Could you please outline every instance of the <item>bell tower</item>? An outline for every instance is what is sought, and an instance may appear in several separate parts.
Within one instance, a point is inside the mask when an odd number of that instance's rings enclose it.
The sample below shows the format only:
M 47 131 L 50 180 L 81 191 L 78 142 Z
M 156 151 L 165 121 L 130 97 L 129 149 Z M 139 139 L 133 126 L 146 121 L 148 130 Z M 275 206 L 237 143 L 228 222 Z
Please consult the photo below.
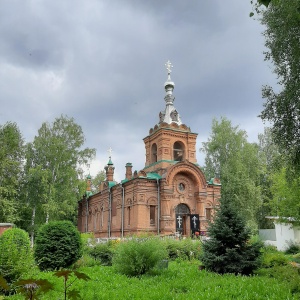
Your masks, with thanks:
M 175 98 L 173 92 L 175 85 L 171 78 L 171 71 L 172 65 L 169 60 L 165 65 L 168 73 L 167 80 L 164 85 L 166 94 L 164 98 L 166 105 L 165 109 L 159 113 L 159 123 L 150 129 L 148 136 L 143 139 L 145 144 L 146 154 L 146 161 L 144 169 L 147 172 L 156 172 L 162 175 L 169 166 L 185 160 L 193 163 L 197 163 L 196 156 L 196 142 L 197 134 L 191 132 L 190 128 L 183 124 L 179 114 L 174 106 L 174 102 Z

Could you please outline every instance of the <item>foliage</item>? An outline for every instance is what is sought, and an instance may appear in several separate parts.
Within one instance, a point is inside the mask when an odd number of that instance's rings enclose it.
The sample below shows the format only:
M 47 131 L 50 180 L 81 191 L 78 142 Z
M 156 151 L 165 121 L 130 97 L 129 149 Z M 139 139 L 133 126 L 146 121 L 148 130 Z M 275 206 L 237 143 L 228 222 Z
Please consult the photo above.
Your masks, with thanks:
M 101 182 L 105 180 L 106 176 L 106 174 L 104 170 L 102 170 L 98 172 L 95 177 L 92 178 L 92 191 L 94 192 L 98 192 L 99 190 L 99 186 Z
M 289 260 L 287 256 L 283 253 L 278 251 L 263 251 L 262 258 L 262 262 L 261 267 L 264 268 L 272 268 L 276 266 L 284 266 L 289 264 Z
M 139 276 L 144 274 L 148 272 L 154 268 L 157 264 L 159 262 L 167 257 L 167 252 L 161 240 L 157 238 L 152 238 L 133 238 L 130 240 L 122 242 L 117 248 L 114 256 L 113 257 L 113 265 L 117 271 L 123 274 L 130 276 Z
M 30 246 L 29 236 L 24 230 L 17 228 L 12 228 L 5 231 L 0 237 L 0 273 L 6 280 L 10 284 L 19 279 L 23 275 L 27 273 L 33 265 L 33 258 Z
M 222 274 L 229 273 L 249 275 L 260 265 L 260 249 L 263 245 L 259 242 L 249 243 L 250 235 L 250 230 L 246 227 L 245 222 L 242 217 L 238 215 L 237 211 L 233 207 L 227 199 L 222 198 L 220 202 L 220 208 L 217 212 L 214 222 L 209 225 L 208 232 L 209 239 L 202 244 L 203 250 L 201 257 L 201 261 L 207 270 Z
M 96 244 L 95 238 L 93 233 L 81 233 L 80 236 L 81 236 L 81 240 L 83 248 L 83 253 L 89 253 L 91 246 L 95 246 Z
M 82 247 L 80 234 L 73 224 L 68 221 L 55 221 L 48 224 L 44 224 L 39 230 L 36 238 L 35 245 L 35 249 L 34 253 L 35 259 L 38 265 L 41 270 L 55 270 L 61 268 L 65 268 L 69 267 L 77 261 L 81 257 L 82 253 Z
M 285 254 L 295 254 L 300 253 L 300 244 L 293 241 L 290 241 L 286 244 L 288 244 L 288 246 L 286 250 L 285 249 Z
M 41 299 L 39 298 L 41 294 L 44 294 L 53 289 L 53 284 L 51 284 L 48 280 L 44 279 L 26 279 L 24 280 L 20 280 L 14 284 L 18 287 L 18 292 L 25 296 L 25 299 L 33 300 L 34 299 Z
M 199 271 L 198 266 L 189 261 L 172 262 L 169 262 L 169 267 L 161 272 L 159 276 L 149 276 L 147 273 L 139 278 L 133 277 L 129 277 L 116 273 L 114 269 L 110 267 L 99 266 L 91 268 L 83 268 L 79 270 L 87 275 L 92 279 L 88 281 L 80 280 L 76 282 L 76 288 L 85 299 L 93 300 L 100 299 L 108 299 L 113 300 L 122 299 L 126 300 L 137 299 L 205 299 L 209 300 L 218 299 L 227 300 L 231 299 L 244 300 L 250 300 L 254 299 L 259 300 L 270 299 L 274 300 L 291 299 L 289 300 L 298 299 L 297 294 L 292 295 L 288 282 L 265 276 L 236 276 L 229 274 L 221 275 L 205 271 Z M 44 278 L 54 283 L 55 287 L 61 286 L 61 278 L 57 278 L 48 272 L 40 275 Z M 61 291 L 59 294 L 56 289 L 46 294 L 42 299 L 46 300 L 61 299 Z M 23 299 L 20 295 L 16 295 L 6 300 L 19 300 Z
M 97 260 L 89 255 L 90 254 L 84 253 L 83 252 L 82 258 L 81 256 L 79 260 L 77 260 L 73 266 L 74 271 L 76 269 L 78 269 L 84 267 L 92 267 L 100 265 L 100 264 L 99 260 Z
M 300 28 L 300 0 L 277 0 L 273 0 L 270 6 L 262 12 L 261 22 L 267 28 L 264 32 L 265 44 L 268 50 L 265 54 L 265 60 L 272 62 L 274 67 L 273 71 L 277 76 L 278 81 L 276 87 L 279 91 L 270 86 L 264 86 L 262 93 L 265 100 L 264 109 L 261 114 L 261 118 L 265 121 L 270 121 L 272 124 L 272 131 L 275 141 L 279 146 L 287 159 L 292 169 L 299 170 L 300 166 L 300 104 L 299 100 L 300 94 L 300 54 L 299 50 Z
M 75 123 L 74 119 L 66 116 L 61 116 L 54 120 L 53 124 L 43 123 L 32 143 L 28 144 L 26 154 L 25 177 L 26 179 L 24 184 L 26 204 L 32 215 L 31 226 L 36 220 L 40 225 L 51 220 L 69 220 L 74 221 L 76 217 L 77 201 L 84 192 L 84 181 L 80 179 L 83 175 L 83 168 L 94 155 L 95 149 L 82 149 L 85 139 L 81 127 Z
M 166 249 L 168 253 L 168 258 L 171 260 L 177 260 L 175 259 L 186 260 L 199 259 L 199 258 L 201 251 L 201 245 L 199 240 L 185 239 L 181 240 L 167 239 L 164 242 Z
M 64 288 L 63 292 L 65 300 L 68 299 L 75 299 L 73 300 L 81 299 L 79 290 L 74 289 L 70 290 L 70 288 L 74 283 L 77 279 L 81 279 L 85 281 L 92 279 L 87 275 L 84 273 L 76 271 L 65 270 L 61 270 L 54 273 L 53 275 L 57 277 L 62 277 L 64 281 Z M 70 283 L 69 281 L 70 277 L 72 279 Z
M 277 146 L 274 142 L 272 135 L 271 128 L 265 127 L 263 133 L 258 135 L 258 154 L 260 162 L 260 166 L 261 170 L 260 175 L 260 183 L 262 204 L 258 210 L 258 217 L 257 217 L 260 230 L 261 229 L 274 228 L 274 224 L 272 220 L 266 218 L 266 216 L 272 216 L 272 204 L 273 195 L 271 190 L 272 182 L 272 178 L 273 174 L 277 172 L 281 168 L 283 164 L 281 155 Z
M 298 293 L 298 296 L 300 291 L 299 282 L 300 278 L 299 273 L 299 269 L 294 267 L 290 264 L 289 265 L 285 264 L 286 265 L 277 265 L 271 268 L 264 268 L 260 269 L 255 273 L 261 276 L 271 277 L 272 278 L 284 283 L 290 289 L 293 294 Z
M 220 121 L 213 119 L 212 126 L 212 132 L 207 142 L 204 142 L 201 151 L 205 153 L 205 173 L 207 178 L 214 177 L 216 173 L 220 176 L 222 187 L 222 197 L 226 197 L 232 201 L 245 219 L 247 220 L 248 225 L 257 230 L 257 212 L 261 205 L 261 196 L 260 181 L 262 169 L 258 155 L 258 146 L 248 142 L 246 132 L 242 130 L 237 126 L 233 126 L 229 120 L 223 117 Z
M 300 204 L 299 200 L 300 196 L 300 191 L 299 187 L 300 183 L 300 177 L 299 175 L 289 179 L 287 172 L 288 172 L 286 168 L 282 168 L 272 175 L 271 179 L 272 183 L 271 190 L 274 198 L 270 202 L 273 214 L 283 218 L 290 217 L 294 217 L 294 224 L 300 224 Z
M 112 248 L 108 242 L 106 243 L 101 243 L 96 245 L 91 248 L 89 252 L 91 256 L 92 257 L 100 262 L 102 265 L 107 266 L 111 266 L 114 253 L 114 249 Z
M 19 187 L 22 179 L 22 162 L 24 158 L 24 142 L 22 136 L 16 124 L 9 122 L 1 126 L 0 127 L 0 218 L 1 222 L 9 222 L 13 223 L 19 220 L 19 207 L 18 200 L 20 191 Z

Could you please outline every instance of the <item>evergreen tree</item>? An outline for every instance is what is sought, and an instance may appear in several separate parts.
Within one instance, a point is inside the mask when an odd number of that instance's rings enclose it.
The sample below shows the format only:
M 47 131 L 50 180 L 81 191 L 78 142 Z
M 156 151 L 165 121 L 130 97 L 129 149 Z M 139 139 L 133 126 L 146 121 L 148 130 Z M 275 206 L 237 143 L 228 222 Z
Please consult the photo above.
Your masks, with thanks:
M 220 207 L 214 219 L 214 223 L 211 223 L 208 230 L 209 239 L 203 243 L 203 252 L 201 256 L 201 260 L 207 270 L 222 274 L 226 273 L 230 273 L 248 275 L 252 273 L 259 265 L 260 261 L 260 249 L 262 245 L 260 242 L 250 242 L 250 229 L 246 227 L 245 221 L 238 215 L 237 211 L 231 203 L 227 199 L 223 198 L 220 202 Z

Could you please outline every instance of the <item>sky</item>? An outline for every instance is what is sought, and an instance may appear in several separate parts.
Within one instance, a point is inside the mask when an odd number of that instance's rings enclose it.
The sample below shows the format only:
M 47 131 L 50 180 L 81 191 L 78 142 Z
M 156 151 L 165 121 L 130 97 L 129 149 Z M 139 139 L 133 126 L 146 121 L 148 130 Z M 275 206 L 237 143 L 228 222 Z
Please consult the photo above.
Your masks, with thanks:
M 145 150 L 143 139 L 158 122 L 158 113 L 165 108 L 164 82 L 167 78 L 166 61 L 171 60 L 173 67 L 171 77 L 175 84 L 174 94 L 175 100 L 174 104 L 181 117 L 182 122 L 198 133 L 197 150 L 209 138 L 213 118 L 227 117 L 235 125 L 247 132 L 249 142 L 255 142 L 265 126 L 258 116 L 263 108 L 261 89 L 263 85 L 273 85 L 276 80 L 271 64 L 264 61 L 264 47 L 263 28 L 259 21 L 249 17 L 252 8 L 249 0 L 187 0 L 153 0 L 149 1 L 135 0 L 54 0 L 50 1 L 36 0 L 0 0 L 0 125 L 10 122 L 16 122 L 26 142 L 32 142 L 43 122 L 51 123 L 62 114 L 72 118 L 82 127 L 86 140 L 84 147 L 96 148 L 97 154 L 95 160 L 91 161 L 89 172 L 94 175 L 103 169 L 108 161 L 109 154 L 108 149 L 112 148 L 112 161 L 115 166 L 115 179 L 120 182 L 125 176 L 125 164 L 131 161 L 134 170 L 141 170 L 145 165 Z M 198 164 L 204 164 L 204 154 L 197 151 Z

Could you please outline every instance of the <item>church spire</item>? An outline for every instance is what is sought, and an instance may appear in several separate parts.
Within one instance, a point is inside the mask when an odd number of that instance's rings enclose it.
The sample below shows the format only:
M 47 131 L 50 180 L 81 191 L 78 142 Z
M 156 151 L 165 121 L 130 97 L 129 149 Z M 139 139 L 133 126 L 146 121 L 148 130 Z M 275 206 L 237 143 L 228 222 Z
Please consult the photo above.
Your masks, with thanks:
M 114 170 L 115 168 L 112 162 L 111 157 L 112 150 L 110 147 L 108 151 L 110 155 L 109 158 L 109 160 L 106 167 L 105 166 L 106 176 L 106 180 L 109 181 L 114 181 Z
M 169 60 L 168 60 L 166 64 L 165 64 L 168 74 L 167 80 L 164 85 L 165 87 L 166 94 L 164 98 L 165 102 L 166 102 L 166 106 L 165 110 L 160 112 L 159 116 L 160 120 L 159 123 L 165 122 L 164 123 L 170 124 L 173 122 L 178 123 L 176 124 L 181 125 L 182 123 L 179 115 L 173 104 L 175 99 L 173 95 L 173 91 L 175 86 L 174 82 L 171 79 L 171 74 L 172 70 L 171 69 L 173 66 Z

